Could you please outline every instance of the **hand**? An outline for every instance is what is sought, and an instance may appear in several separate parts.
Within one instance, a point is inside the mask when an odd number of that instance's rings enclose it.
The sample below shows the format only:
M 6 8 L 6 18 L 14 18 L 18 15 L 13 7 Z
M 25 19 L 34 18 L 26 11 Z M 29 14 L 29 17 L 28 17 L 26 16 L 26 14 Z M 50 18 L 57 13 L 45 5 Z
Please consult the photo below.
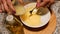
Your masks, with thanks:
M 54 1 L 54 0 L 37 0 L 37 7 L 44 6 L 50 5 L 55 2 Z M 41 3 L 41 1 L 42 1 L 42 2 Z
M 1 3 L 2 3 L 3 7 L 8 13 L 11 12 L 11 10 L 14 12 L 15 10 L 11 2 L 11 0 L 1 0 L 2 2 Z M 10 10 L 10 9 L 12 9 Z
M 1 9 L 5 9 L 8 13 L 12 11 L 12 13 L 15 13 L 15 10 L 11 1 L 12 0 L 0 0 L 1 1 L 0 4 L 1 2 L 0 6 L 0 13 L 2 10 Z M 49 5 L 53 3 L 55 1 L 53 0 L 43 0 L 43 2 L 40 1 L 42 0 L 37 0 L 37 7 Z M 19 0 L 19 2 L 23 4 L 23 0 Z M 48 3 L 48 4 L 47 5 L 47 3 Z M 1 6 L 2 6 L 2 7 L 1 8 Z
M 0 0 L 3 2 L 1 2 L 4 8 L 7 12 L 7 13 L 11 13 L 15 14 L 16 13 L 13 5 L 11 0 Z M 17 0 L 22 4 L 23 4 L 23 0 Z M 0 11 L 1 11 L 1 10 L 0 9 Z

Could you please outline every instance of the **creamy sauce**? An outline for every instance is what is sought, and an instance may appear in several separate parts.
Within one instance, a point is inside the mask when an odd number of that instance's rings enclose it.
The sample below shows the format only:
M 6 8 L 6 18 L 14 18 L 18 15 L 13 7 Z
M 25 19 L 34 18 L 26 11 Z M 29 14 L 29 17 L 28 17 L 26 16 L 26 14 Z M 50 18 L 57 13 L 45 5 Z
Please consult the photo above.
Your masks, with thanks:
M 22 20 L 22 21 L 31 26 L 37 26 L 41 24 L 41 19 L 40 21 L 41 17 L 42 16 L 35 14 L 36 11 L 33 12 L 33 15 L 30 14 L 30 11 L 34 8 L 34 4 L 33 6 L 30 6 L 26 8 L 26 13 L 25 14 L 20 16 Z
M 36 15 L 29 16 L 31 17 L 24 19 L 26 18 L 22 17 L 22 20 L 26 23 L 31 26 L 36 26 L 41 24 L 41 19 L 40 21 L 41 17 L 40 16 L 35 14 Z

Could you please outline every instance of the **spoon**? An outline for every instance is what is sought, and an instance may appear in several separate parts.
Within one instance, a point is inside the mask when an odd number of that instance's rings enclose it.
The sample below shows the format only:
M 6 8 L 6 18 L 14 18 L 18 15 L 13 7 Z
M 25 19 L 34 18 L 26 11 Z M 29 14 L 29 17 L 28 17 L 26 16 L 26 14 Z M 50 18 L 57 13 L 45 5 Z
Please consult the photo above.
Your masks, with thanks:
M 43 15 L 47 14 L 49 10 L 48 9 L 47 7 L 42 7 L 36 8 L 36 7 L 31 11 L 30 12 L 31 15 L 35 14 L 39 15 Z
M 36 9 L 36 8 L 31 11 L 30 12 L 31 16 L 33 14 L 41 15 L 45 15 L 48 11 L 48 9 L 43 7 L 38 8 L 40 9 Z
M 31 16 L 33 14 L 36 14 L 38 10 L 38 9 L 40 6 L 40 0 L 37 0 L 37 2 L 36 7 L 32 10 L 30 12 Z

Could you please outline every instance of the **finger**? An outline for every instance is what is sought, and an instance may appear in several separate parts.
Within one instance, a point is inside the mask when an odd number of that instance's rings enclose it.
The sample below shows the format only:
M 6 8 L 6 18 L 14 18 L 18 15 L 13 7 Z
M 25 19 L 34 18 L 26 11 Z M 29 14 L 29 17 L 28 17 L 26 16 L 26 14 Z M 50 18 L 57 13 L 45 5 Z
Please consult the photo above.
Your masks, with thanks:
M 5 11 L 4 8 L 3 3 L 2 6 L 2 10 Z
M 12 3 L 11 0 L 7 0 L 7 5 L 8 3 L 9 8 L 11 8 L 12 12 L 10 13 L 15 14 L 16 13 Z
M 0 4 L 1 4 L 1 0 L 0 0 Z
M 1 0 L 0 1 L 0 14 L 2 11 L 1 4 Z
M 2 0 L 3 5 L 5 10 L 8 12 L 10 12 L 6 2 L 6 0 Z
M 41 0 L 37 0 L 37 2 L 36 7 L 39 8 L 40 6 Z
M 1 4 L 0 7 L 0 14 L 2 12 L 1 8 Z
M 1 5 L 0 6 L 0 14 L 2 12 Z
M 5 11 L 4 8 L 3 4 L 1 2 L 2 11 Z
M 40 6 L 46 6 L 49 2 L 49 0 L 42 0 L 44 1 L 40 3 Z
M 10 8 L 14 11 L 15 11 L 15 10 L 11 1 L 12 0 L 7 0 L 7 3 Z

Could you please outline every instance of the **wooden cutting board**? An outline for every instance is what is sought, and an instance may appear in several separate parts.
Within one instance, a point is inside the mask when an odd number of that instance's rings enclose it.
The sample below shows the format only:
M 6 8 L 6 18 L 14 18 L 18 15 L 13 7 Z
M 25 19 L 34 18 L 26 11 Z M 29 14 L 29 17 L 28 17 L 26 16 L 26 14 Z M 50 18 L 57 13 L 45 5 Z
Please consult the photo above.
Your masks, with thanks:
M 24 33 L 27 34 L 53 34 L 54 30 L 55 32 L 56 24 L 56 16 L 52 10 L 51 17 L 51 18 L 49 22 L 45 28 L 41 30 L 39 28 L 39 31 L 32 31 L 25 28 L 24 29 Z

